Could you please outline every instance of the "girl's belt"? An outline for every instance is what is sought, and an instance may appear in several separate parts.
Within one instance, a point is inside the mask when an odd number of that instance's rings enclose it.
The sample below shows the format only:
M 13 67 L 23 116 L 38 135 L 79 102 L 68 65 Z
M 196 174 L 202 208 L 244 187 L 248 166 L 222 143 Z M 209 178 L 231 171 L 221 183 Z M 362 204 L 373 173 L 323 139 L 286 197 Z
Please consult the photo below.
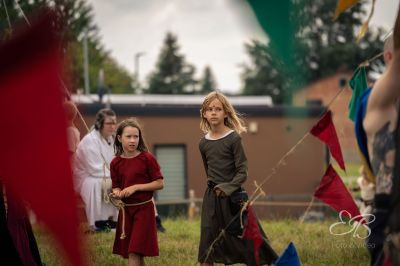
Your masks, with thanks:
M 147 204 L 147 203 L 152 202 L 152 199 L 143 202 L 133 203 L 127 204 L 129 203 L 124 203 L 122 200 L 112 197 L 112 193 L 110 193 L 109 196 L 110 201 L 113 205 L 121 210 L 122 214 L 122 232 L 120 238 L 121 239 L 125 239 L 126 236 L 125 231 L 125 207 L 136 206 Z
M 214 189 L 214 187 L 218 184 L 212 181 L 208 180 L 207 183 L 208 188 L 213 189 Z

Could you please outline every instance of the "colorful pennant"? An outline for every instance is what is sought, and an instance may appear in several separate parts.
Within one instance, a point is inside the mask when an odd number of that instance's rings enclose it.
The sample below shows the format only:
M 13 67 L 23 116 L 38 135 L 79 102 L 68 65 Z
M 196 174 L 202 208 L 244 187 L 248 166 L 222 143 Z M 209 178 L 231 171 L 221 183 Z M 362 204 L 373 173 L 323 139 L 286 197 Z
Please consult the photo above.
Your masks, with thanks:
M 357 107 L 360 96 L 368 89 L 367 78 L 366 72 L 364 66 L 360 66 L 354 73 L 350 81 L 349 80 L 349 84 L 353 91 L 352 93 L 352 97 L 349 104 L 349 118 L 353 121 L 355 121 L 357 111 Z
M 356 204 L 355 203 L 353 198 L 349 192 L 341 179 L 334 169 L 331 165 L 329 165 L 318 187 L 314 193 L 314 196 L 327 204 L 337 211 L 338 213 L 345 209 L 344 216 L 350 214 L 350 219 L 356 217 L 355 220 L 359 221 L 363 223 L 366 221 L 362 221 L 362 217 Z
M 299 47 L 299 42 L 296 37 L 302 24 L 303 17 L 299 12 L 299 10 L 303 10 L 304 3 L 301 1 L 283 0 L 277 1 L 253 0 L 247 0 L 254 13 L 261 27 L 268 36 L 268 47 L 275 57 L 282 63 L 279 68 L 282 75 L 286 77 L 286 84 L 288 87 L 284 95 L 286 103 L 291 103 L 292 99 L 292 94 L 299 88 L 299 84 L 304 84 L 304 78 L 301 74 L 300 67 L 296 62 L 296 55 L 302 56 Z
M 334 125 L 332 121 L 332 114 L 330 110 L 324 114 L 324 115 L 318 122 L 311 130 L 310 133 L 319 139 L 327 145 L 330 152 L 337 162 L 341 168 L 345 171 L 345 166 L 340 145 L 339 142 Z
M 274 264 L 276 266 L 300 266 L 300 260 L 297 253 L 296 249 L 293 243 L 291 241 L 290 243 L 283 253 Z
M 259 257 L 259 249 L 263 241 L 263 237 L 260 231 L 256 216 L 255 215 L 251 205 L 247 206 L 248 216 L 247 224 L 243 232 L 243 239 L 248 239 L 253 241 L 254 251 L 254 255 L 256 260 L 256 264 L 260 266 Z
M 350 8 L 354 5 L 360 1 L 358 0 L 338 0 L 338 1 L 335 12 L 334 19 L 335 21 L 339 16 L 340 14 Z
M 370 21 L 374 13 L 375 6 L 376 0 L 372 0 L 372 3 L 371 10 L 366 21 L 363 24 L 357 36 L 357 42 L 361 42 L 360 41 L 365 35 L 368 30 L 369 24 Z

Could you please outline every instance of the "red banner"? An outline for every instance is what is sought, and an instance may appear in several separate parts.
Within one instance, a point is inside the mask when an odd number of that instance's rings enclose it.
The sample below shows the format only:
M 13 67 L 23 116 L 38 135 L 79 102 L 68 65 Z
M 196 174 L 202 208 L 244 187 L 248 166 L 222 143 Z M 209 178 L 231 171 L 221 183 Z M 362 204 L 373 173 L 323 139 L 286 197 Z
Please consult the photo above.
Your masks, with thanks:
M 263 241 L 263 237 L 260 231 L 257 219 L 252 208 L 253 207 L 249 205 L 247 208 L 248 213 L 248 217 L 247 224 L 245 227 L 243 234 L 243 239 L 248 239 L 253 241 L 254 250 L 254 254 L 256 261 L 257 265 L 260 265 L 259 260 L 259 248 L 261 245 Z
M 365 221 L 363 220 L 358 208 L 349 192 L 341 179 L 334 169 L 331 165 L 329 165 L 321 181 L 319 186 L 314 193 L 314 196 L 329 205 L 339 213 L 343 210 L 345 210 L 349 213 L 343 212 L 347 217 L 350 213 L 350 218 L 356 217 L 355 220 L 365 223 Z
M 332 115 L 331 111 L 325 112 L 325 114 L 311 130 L 310 133 L 319 139 L 323 142 L 328 146 L 330 152 L 337 162 L 342 169 L 345 170 L 345 166 L 340 145 L 338 139 L 334 125 L 332 121 Z
M 54 23 L 52 14 L 47 14 L 31 24 L 32 26 L 14 35 L 12 39 L 0 47 L 0 113 L 2 114 L 0 136 L 2 143 L 0 153 L 0 175 L 4 182 L 5 187 L 15 192 L 17 196 L 27 203 L 37 216 L 38 220 L 52 233 L 60 249 L 71 265 L 83 265 L 81 242 L 78 237 L 78 218 L 71 170 L 67 148 L 66 123 L 62 105 L 63 99 L 60 83 L 61 66 L 58 47 L 60 43 L 56 32 L 53 28 Z

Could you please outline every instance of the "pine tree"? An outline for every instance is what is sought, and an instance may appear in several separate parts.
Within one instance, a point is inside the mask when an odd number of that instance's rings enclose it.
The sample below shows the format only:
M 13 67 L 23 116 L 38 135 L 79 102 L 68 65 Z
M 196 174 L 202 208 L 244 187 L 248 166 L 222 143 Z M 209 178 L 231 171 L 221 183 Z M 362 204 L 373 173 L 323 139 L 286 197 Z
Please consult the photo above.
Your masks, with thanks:
M 204 70 L 202 79 L 200 82 L 200 89 L 199 93 L 202 94 L 208 94 L 208 93 L 216 90 L 217 88 L 217 84 L 213 73 L 210 66 L 206 66 Z
M 180 48 L 178 44 L 177 37 L 171 33 L 167 33 L 163 46 L 160 53 L 155 71 L 150 74 L 149 82 L 148 93 L 153 94 L 184 94 L 193 93 L 195 90 L 195 86 L 197 82 L 194 78 L 195 70 L 194 66 L 185 62 L 185 57 L 179 51 Z

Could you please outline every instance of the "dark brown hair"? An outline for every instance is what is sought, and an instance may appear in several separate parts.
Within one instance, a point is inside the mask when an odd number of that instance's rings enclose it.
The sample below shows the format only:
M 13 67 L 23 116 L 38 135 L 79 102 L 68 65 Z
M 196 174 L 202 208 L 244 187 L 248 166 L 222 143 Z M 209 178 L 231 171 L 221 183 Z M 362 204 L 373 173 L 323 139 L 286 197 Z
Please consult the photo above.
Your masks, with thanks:
M 140 151 L 148 151 L 147 145 L 143 136 L 141 127 L 137 120 L 134 118 L 131 118 L 124 120 L 120 123 L 119 124 L 117 128 L 115 137 L 114 148 L 116 156 L 121 156 L 119 155 L 123 154 L 123 150 L 122 143 L 119 141 L 118 136 L 122 137 L 123 132 L 126 127 L 133 127 L 138 129 L 139 133 L 139 143 L 137 149 Z
M 101 130 L 104 128 L 104 124 L 105 118 L 108 116 L 112 116 L 110 117 L 116 116 L 115 112 L 112 110 L 108 108 L 104 108 L 100 110 L 96 113 L 95 121 L 95 125 L 94 126 L 96 130 Z

